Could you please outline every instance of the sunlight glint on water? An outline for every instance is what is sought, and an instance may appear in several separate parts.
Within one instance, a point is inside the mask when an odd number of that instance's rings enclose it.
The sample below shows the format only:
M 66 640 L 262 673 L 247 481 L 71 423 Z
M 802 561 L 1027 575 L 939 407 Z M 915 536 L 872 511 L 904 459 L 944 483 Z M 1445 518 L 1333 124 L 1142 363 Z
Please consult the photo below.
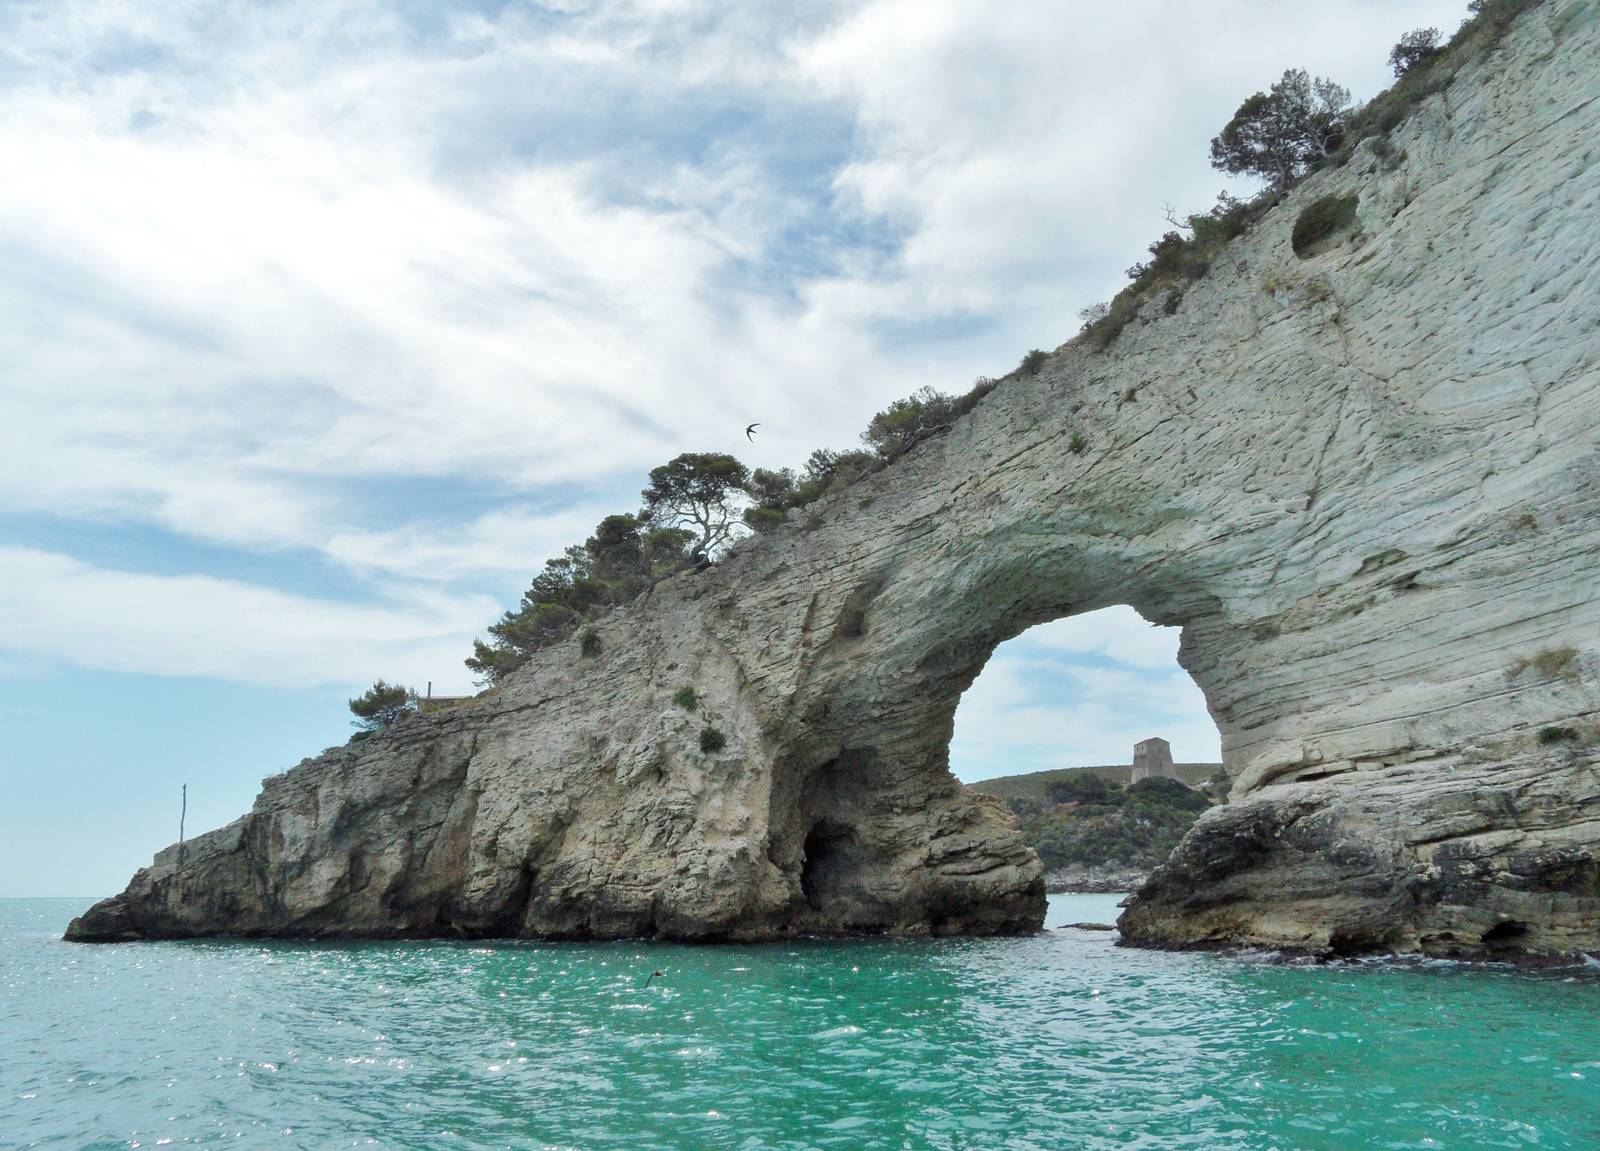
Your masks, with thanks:
M 1600 981 L 1582 970 L 1534 975 L 1442 965 L 1296 968 L 1219 957 L 1120 951 L 1105 932 L 1057 931 L 1021 940 L 835 943 L 814 941 L 768 946 L 195 943 L 73 947 L 56 938 L 84 901 L 0 900 L 0 1147 L 99 1148 L 143 1147 L 1024 1148 L 1592 1148 L 1600 1145 Z M 1115 918 L 1115 896 L 1052 897 L 1051 923 Z

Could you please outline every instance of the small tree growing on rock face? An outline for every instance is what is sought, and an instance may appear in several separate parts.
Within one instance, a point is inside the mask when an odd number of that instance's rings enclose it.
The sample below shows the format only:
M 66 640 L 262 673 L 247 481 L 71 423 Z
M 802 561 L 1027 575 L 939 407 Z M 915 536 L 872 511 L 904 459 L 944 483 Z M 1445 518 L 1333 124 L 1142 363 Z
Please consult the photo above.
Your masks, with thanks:
M 693 534 L 681 528 L 652 526 L 634 514 L 606 516 L 583 545 L 566 548 L 562 556 L 548 561 L 524 595 L 520 606 L 489 627 L 489 639 L 474 641 L 474 653 L 465 663 L 485 683 L 497 683 L 528 661 L 535 651 L 564 639 L 595 615 L 634 598 L 657 580 L 689 566 Z
M 955 416 L 953 397 L 926 385 L 906 398 L 894 401 L 885 409 L 874 415 L 862 437 L 883 459 L 892 459 L 902 454 L 923 440 L 948 429 Z
M 349 709 L 357 718 L 352 724 L 366 732 L 371 732 L 387 728 L 416 709 L 417 697 L 413 689 L 400 685 L 391 685 L 379 679 L 362 695 L 349 701 Z
M 731 541 L 734 528 L 739 521 L 738 501 L 749 481 L 748 469 L 734 457 L 719 453 L 683 453 L 668 463 L 651 470 L 649 485 L 642 493 L 645 511 L 652 524 L 681 528 L 693 533 L 693 549 L 708 559 Z
M 601 521 L 583 546 L 590 564 L 590 575 L 599 586 L 624 585 L 630 587 L 647 579 L 650 574 L 637 517 L 631 514 L 609 515 Z
M 877 462 L 873 453 L 860 450 L 837 451 L 829 449 L 816 449 L 809 456 L 797 487 L 797 496 L 805 497 L 806 502 L 825 491 L 836 482 L 850 483 L 872 469 Z
M 746 489 L 755 503 L 744 512 L 744 523 L 758 533 L 772 531 L 783 525 L 788 510 L 813 503 L 835 487 L 849 484 L 879 466 L 881 461 L 877 454 L 861 450 L 838 451 L 827 449 L 815 449 L 798 475 L 788 467 L 775 471 L 758 468 L 753 471 Z
M 1347 89 L 1321 77 L 1313 78 L 1303 70 L 1288 70 L 1266 93 L 1258 92 L 1245 100 L 1219 135 L 1211 141 L 1211 164 L 1229 174 L 1250 174 L 1265 178 L 1280 197 L 1323 151 L 1326 142 L 1339 136 L 1348 118 L 1351 98 Z
M 783 523 L 785 510 L 793 504 L 797 479 L 791 468 L 772 470 L 758 467 L 752 472 L 746 490 L 755 503 L 743 512 L 743 522 L 754 531 L 763 532 L 774 530 Z
M 1438 28 L 1419 28 L 1404 34 L 1392 49 L 1388 59 L 1396 78 L 1402 77 L 1413 67 L 1430 59 L 1438 53 L 1441 36 Z

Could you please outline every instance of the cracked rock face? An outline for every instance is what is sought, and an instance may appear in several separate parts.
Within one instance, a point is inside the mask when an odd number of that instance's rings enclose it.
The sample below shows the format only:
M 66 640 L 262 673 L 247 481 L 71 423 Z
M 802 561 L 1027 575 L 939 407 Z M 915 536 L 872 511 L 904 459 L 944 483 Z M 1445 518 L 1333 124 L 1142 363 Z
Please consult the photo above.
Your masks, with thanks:
M 1106 354 L 1065 347 L 1036 376 L 1009 378 L 946 435 L 739 549 L 712 570 L 679 576 L 599 624 L 599 654 L 562 644 L 467 706 L 408 719 L 387 735 L 331 751 L 267 782 L 248 816 L 160 855 L 124 891 L 73 922 L 68 938 L 113 939 L 210 934 L 758 938 L 808 932 L 984 933 L 1035 930 L 1044 916 L 1042 870 L 997 802 L 961 790 L 946 767 L 955 704 L 997 644 L 1036 623 L 1123 602 L 1183 632 L 1180 660 L 1206 694 L 1236 786 L 1232 805 L 1206 814 L 1122 917 L 1127 941 L 1165 947 L 1237 942 L 1332 952 L 1395 948 L 1488 955 L 1600 949 L 1600 122 L 1600 5 L 1552 0 L 1522 18 L 1499 49 L 1397 130 L 1385 158 L 1363 144 L 1348 165 L 1313 176 L 1188 289 L 1173 314 L 1141 317 Z M 1290 243 L 1298 212 L 1326 195 L 1357 196 L 1356 224 L 1300 259 Z M 721 751 L 699 750 L 705 726 L 728 737 Z M 691 713 L 673 702 L 686 685 L 700 701 Z

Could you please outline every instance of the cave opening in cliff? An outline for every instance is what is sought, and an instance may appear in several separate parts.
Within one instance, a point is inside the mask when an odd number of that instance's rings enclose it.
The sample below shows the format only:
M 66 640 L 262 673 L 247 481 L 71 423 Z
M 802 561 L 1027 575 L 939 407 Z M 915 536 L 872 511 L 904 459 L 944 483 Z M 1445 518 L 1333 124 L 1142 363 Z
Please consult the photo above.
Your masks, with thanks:
M 819 820 L 808 834 L 804 842 L 801 880 L 802 892 L 807 903 L 814 911 L 823 912 L 837 897 L 841 882 L 848 874 L 851 834 L 848 828 L 827 820 Z
M 1001 798 L 1019 819 L 1025 838 L 1059 882 L 1094 882 L 1097 873 L 1114 887 L 1118 876 L 1138 876 L 1160 861 L 1199 811 L 1226 794 L 1219 734 L 1199 687 L 1177 661 L 1180 628 L 1152 625 L 1125 604 L 1039 624 L 997 646 L 956 709 L 949 767 L 959 780 Z M 1155 780 L 1130 794 L 1136 776 Z

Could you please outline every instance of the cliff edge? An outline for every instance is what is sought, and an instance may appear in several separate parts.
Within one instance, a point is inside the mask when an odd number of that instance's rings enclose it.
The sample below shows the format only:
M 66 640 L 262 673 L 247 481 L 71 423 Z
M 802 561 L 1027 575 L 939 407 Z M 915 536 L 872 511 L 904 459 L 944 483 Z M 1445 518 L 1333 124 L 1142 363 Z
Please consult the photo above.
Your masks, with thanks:
M 1125 940 L 1159 947 L 1238 942 L 1328 952 L 1392 949 L 1469 954 L 1600 950 L 1600 94 L 1600 8 L 1590 0 L 1550 0 L 1521 17 L 1501 44 L 1375 147 L 1306 180 L 1166 310 L 1147 307 L 1106 352 L 1067 344 L 1036 375 L 1009 378 L 942 436 L 699 573 L 680 575 L 598 624 L 598 654 L 563 643 L 465 707 L 409 718 L 386 735 L 329 752 L 267 781 L 249 815 L 172 849 L 69 927 L 71 940 L 257 935 L 763 938 L 802 932 L 978 933 L 1035 930 L 1045 908 L 1041 868 L 998 803 L 959 788 L 946 766 L 955 705 L 997 644 L 1038 622 L 1123 602 L 1183 632 L 1180 661 L 1205 692 L 1234 784 L 1230 805 L 1205 814 L 1122 917 Z M 1301 212 L 1328 196 L 1356 199 L 1345 228 L 1302 258 L 1290 238 Z M 705 727 L 727 736 L 719 751 L 700 750 Z M 681 687 L 695 689 L 695 711 L 673 702 Z

